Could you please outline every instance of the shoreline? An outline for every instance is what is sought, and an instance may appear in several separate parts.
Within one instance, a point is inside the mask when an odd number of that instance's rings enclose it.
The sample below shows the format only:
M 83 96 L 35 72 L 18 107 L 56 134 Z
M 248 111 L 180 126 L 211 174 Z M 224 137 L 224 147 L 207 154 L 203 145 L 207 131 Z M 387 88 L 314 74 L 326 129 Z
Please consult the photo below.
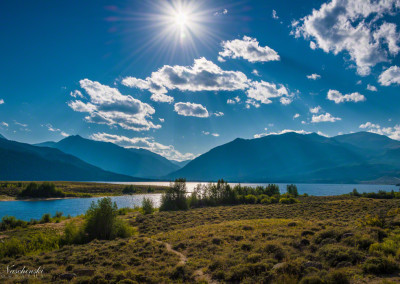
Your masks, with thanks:
M 128 196 L 140 195 L 155 194 L 162 194 L 162 192 L 155 192 L 153 193 L 142 193 L 128 194 L 108 195 L 98 195 L 87 197 L 64 197 L 44 198 L 29 198 L 19 199 L 15 197 L 11 197 L 7 198 L 0 197 L 0 202 L 15 201 L 42 201 L 61 200 L 69 199 L 88 198 L 98 198 L 109 197 Z

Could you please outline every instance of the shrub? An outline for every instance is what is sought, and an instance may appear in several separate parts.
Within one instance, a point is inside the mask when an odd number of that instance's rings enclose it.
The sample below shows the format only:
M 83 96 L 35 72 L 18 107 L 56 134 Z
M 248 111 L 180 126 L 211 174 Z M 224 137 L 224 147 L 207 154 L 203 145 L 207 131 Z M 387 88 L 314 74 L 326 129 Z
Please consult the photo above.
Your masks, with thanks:
M 292 197 L 285 198 L 287 197 L 284 197 L 279 199 L 279 203 L 286 204 L 293 204 L 299 201 Z
M 375 257 L 367 259 L 363 265 L 363 271 L 366 273 L 379 274 L 383 274 L 392 273 L 398 270 L 398 268 L 399 268 L 397 264 L 393 259 L 394 258 L 380 257 Z
M 325 283 L 319 276 L 313 275 L 315 276 L 309 276 L 303 277 L 301 281 L 298 283 L 303 284 L 323 284 Z
M 87 211 L 85 215 L 85 219 L 84 231 L 89 241 L 95 239 L 104 239 L 108 240 L 113 239 L 117 237 L 128 237 L 130 229 L 126 223 L 119 219 L 117 219 L 118 209 L 116 203 L 112 203 L 111 198 L 103 198 L 99 200 L 98 199 L 97 203 L 93 202 Z
M 149 198 L 143 198 L 142 203 L 142 207 L 144 215 L 145 214 L 152 214 L 154 211 L 154 205 L 153 201 Z
M 333 271 L 326 276 L 326 282 L 324 283 L 331 284 L 349 284 L 350 282 L 347 275 L 344 272 L 340 271 Z
M 354 264 L 358 262 L 364 257 L 363 253 L 355 249 L 342 246 L 333 244 L 328 244 L 320 249 L 319 252 L 319 256 L 320 256 L 326 260 L 331 266 L 335 266 L 339 263 L 345 261 Z
M 51 220 L 51 215 L 48 213 L 44 214 L 41 218 L 40 223 L 49 223 Z
M 257 203 L 257 197 L 255 195 L 249 194 L 250 195 L 246 195 L 245 198 L 245 202 L 248 204 L 253 204 Z
M 265 197 L 267 198 L 263 198 L 260 202 L 262 204 L 271 204 L 272 202 L 270 197 Z
M 19 227 L 25 227 L 27 226 L 27 222 L 22 220 L 17 219 L 13 216 L 5 216 L 2 219 L 1 223 L 0 221 L 0 231 L 3 231 L 13 229 Z
M 188 210 L 188 201 L 186 197 L 186 180 L 181 178 L 182 179 L 176 179 L 174 183 L 170 185 L 170 186 L 162 196 L 161 201 L 160 211 Z
M 137 189 L 132 185 L 129 185 L 125 187 L 122 192 L 124 194 L 132 194 L 137 193 Z
M 40 198 L 61 197 L 65 197 L 65 193 L 55 187 L 55 184 L 46 182 L 42 183 L 39 187 L 37 183 L 29 183 L 27 187 L 19 193 L 18 197 L 25 197 Z

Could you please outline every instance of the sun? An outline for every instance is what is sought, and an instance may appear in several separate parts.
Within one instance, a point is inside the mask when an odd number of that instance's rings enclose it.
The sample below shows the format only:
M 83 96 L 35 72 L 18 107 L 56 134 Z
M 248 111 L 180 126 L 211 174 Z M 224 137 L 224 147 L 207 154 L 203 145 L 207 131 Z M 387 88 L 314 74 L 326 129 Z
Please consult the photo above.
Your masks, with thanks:
M 185 12 L 180 12 L 175 15 L 175 23 L 182 28 L 184 28 L 186 25 L 188 21 L 188 18 Z

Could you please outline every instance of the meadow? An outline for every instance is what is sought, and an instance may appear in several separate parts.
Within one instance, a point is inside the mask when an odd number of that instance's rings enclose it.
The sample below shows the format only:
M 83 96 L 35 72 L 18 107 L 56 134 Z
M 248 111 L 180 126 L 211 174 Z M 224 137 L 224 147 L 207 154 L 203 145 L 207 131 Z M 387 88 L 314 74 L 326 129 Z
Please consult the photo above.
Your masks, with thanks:
M 32 268 L 43 267 L 43 273 L 37 278 L 32 278 L 28 281 L 90 283 L 398 283 L 400 279 L 399 271 L 400 259 L 400 200 L 395 198 L 383 198 L 378 194 L 372 198 L 349 194 L 350 195 L 324 197 L 298 196 L 294 203 L 276 202 L 228 205 L 206 204 L 193 206 L 180 210 L 154 210 L 150 204 L 144 204 L 144 208 L 128 209 L 114 209 L 117 227 L 126 226 L 112 237 L 90 237 L 90 224 L 88 220 L 94 213 L 74 218 L 55 216 L 45 222 L 7 230 L 0 233 L 0 273 L 4 273 L 5 267 L 11 265 L 16 268 L 28 267 Z M 13 283 L 14 279 L 5 279 L 6 283 Z

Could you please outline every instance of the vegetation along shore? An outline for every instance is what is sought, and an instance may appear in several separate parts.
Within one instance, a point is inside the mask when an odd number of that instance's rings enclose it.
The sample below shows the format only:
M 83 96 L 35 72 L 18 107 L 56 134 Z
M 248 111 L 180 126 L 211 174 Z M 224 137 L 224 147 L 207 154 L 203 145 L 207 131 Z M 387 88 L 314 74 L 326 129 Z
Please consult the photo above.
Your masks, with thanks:
M 363 194 L 355 190 L 347 195 L 323 197 L 299 195 L 295 185 L 288 185 L 286 193 L 281 194 L 277 185 L 254 188 L 239 186 L 232 187 L 222 180 L 215 184 L 199 185 L 193 193 L 186 194 L 185 179 L 178 179 L 172 186 L 165 189 L 160 208 L 155 208 L 151 200 L 145 198 L 140 208 L 119 208 L 108 198 L 103 198 L 92 204 L 84 215 L 72 218 L 59 212 L 53 216 L 46 214 L 39 220 L 24 222 L 11 217 L 4 217 L 0 226 L 0 264 L 1 268 L 11 265 L 16 269 L 41 267 L 43 271 L 37 276 L 43 282 L 108 283 L 316 283 L 398 283 L 400 279 L 400 197 L 398 192 L 382 192 Z M 16 278 L 8 277 L 5 282 L 13 283 Z

